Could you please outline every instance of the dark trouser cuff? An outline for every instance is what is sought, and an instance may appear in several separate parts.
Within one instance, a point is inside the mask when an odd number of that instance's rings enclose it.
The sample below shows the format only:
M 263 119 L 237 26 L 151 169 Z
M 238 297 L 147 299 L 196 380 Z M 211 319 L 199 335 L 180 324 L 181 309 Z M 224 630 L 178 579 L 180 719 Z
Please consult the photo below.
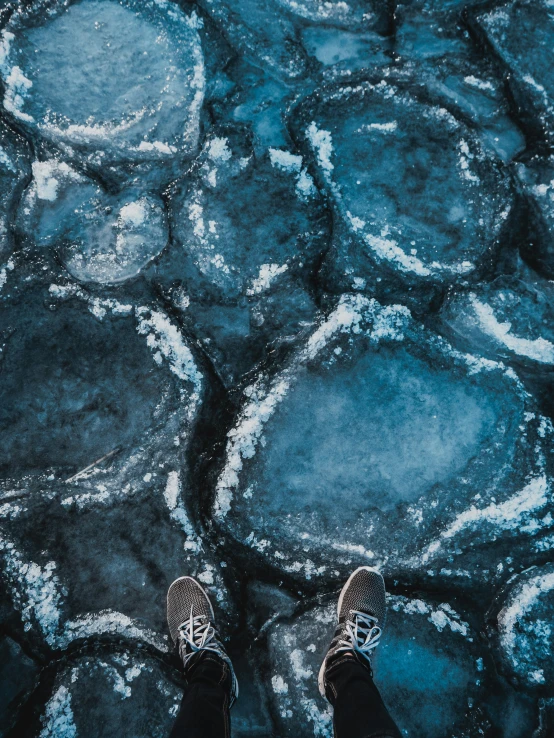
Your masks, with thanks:
M 185 671 L 185 676 L 188 684 L 203 682 L 211 685 L 223 687 L 230 696 L 232 681 L 229 666 L 222 658 L 215 653 L 207 651 L 200 651 L 190 660 Z
M 229 707 L 232 683 L 231 673 L 228 664 L 215 653 L 204 651 L 197 654 L 190 660 L 185 671 L 187 682 L 179 712 L 171 734 L 169 738 L 230 738 L 229 718 Z
M 334 709 L 334 728 L 336 738 L 401 738 L 401 734 L 389 713 L 372 678 L 371 670 L 359 662 L 357 658 L 349 654 L 345 654 L 337 659 L 326 671 L 326 695 Z

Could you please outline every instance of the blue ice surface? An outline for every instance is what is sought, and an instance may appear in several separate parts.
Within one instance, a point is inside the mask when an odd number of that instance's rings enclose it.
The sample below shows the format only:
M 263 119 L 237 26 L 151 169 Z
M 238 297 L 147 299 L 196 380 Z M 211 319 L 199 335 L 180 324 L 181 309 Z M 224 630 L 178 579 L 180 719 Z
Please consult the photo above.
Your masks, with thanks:
M 375 670 L 377 684 L 406 737 L 553 736 L 554 540 L 552 505 L 554 319 L 554 6 L 552 0 L 398 0 L 34 0 L 0 3 L 0 656 L 0 733 L 73 738 L 100 723 L 108 736 L 167 735 L 184 685 L 165 624 L 165 592 L 174 577 L 196 575 L 214 601 L 216 617 L 244 687 L 233 727 L 238 738 L 332 736 L 332 711 L 317 694 L 316 675 L 334 624 L 336 592 L 355 566 L 379 566 L 389 589 L 389 618 Z M 37 689 L 36 676 L 47 660 L 50 668 Z

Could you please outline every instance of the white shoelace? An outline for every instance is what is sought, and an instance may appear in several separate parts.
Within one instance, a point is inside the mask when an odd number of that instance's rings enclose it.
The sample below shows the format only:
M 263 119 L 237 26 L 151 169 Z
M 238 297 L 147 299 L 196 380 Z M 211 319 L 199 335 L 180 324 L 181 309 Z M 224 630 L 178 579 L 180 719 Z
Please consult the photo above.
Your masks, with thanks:
M 377 625 L 378 620 L 369 614 L 358 611 L 351 611 L 352 619 L 345 622 L 345 638 L 339 640 L 336 652 L 353 650 L 358 653 L 369 662 L 373 651 L 378 645 L 381 635 L 382 629 Z
M 209 620 L 205 615 L 198 615 L 194 616 L 192 606 L 191 611 L 190 618 L 179 626 L 179 636 L 183 645 L 187 646 L 190 652 L 181 655 L 185 665 L 192 656 L 197 652 L 202 650 L 211 651 L 224 658 L 226 657 L 222 650 L 221 646 L 217 640 L 215 630 Z

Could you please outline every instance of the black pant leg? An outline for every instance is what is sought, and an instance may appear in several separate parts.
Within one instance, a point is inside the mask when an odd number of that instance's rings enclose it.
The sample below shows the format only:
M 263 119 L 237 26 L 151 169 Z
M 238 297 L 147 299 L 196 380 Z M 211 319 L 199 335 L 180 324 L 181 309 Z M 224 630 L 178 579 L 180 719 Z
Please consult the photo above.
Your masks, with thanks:
M 206 653 L 198 663 L 188 673 L 188 682 L 170 738 L 230 738 L 229 708 L 231 679 L 228 666 L 217 656 Z
M 370 671 L 356 659 L 349 655 L 338 659 L 329 669 L 326 677 L 327 687 L 327 696 L 334 708 L 334 730 L 336 738 L 401 738 L 401 734 L 389 713 L 375 685 Z

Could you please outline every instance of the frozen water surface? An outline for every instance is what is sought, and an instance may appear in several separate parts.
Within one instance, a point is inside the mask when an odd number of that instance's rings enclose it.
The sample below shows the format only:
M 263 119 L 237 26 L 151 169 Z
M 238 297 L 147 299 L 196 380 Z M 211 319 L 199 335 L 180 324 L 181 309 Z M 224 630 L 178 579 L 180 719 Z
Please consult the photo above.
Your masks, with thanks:
M 334 378 L 304 375 L 296 383 L 294 404 L 279 412 L 271 431 L 267 433 L 267 466 L 258 482 L 261 487 L 269 486 L 280 459 L 289 459 L 284 477 L 279 480 L 289 500 L 302 493 L 304 506 L 310 510 L 323 493 L 331 506 L 337 505 L 337 520 L 344 524 L 350 516 L 349 507 L 357 496 L 370 490 L 371 505 L 386 511 L 402 501 L 417 500 L 428 488 L 458 475 L 498 423 L 500 408 L 487 397 L 483 400 L 473 386 L 450 381 L 447 374 L 430 371 L 424 362 L 401 351 L 392 353 L 384 349 L 380 353 L 361 356 L 354 369 L 350 366 L 338 367 Z M 268 509 L 277 511 L 280 506 L 274 491 L 268 498 Z M 309 449 L 303 441 L 311 428 Z M 346 499 L 350 505 L 339 504 Z
M 248 122 L 260 147 L 288 147 L 289 139 L 283 114 L 283 108 L 290 93 L 289 87 L 284 83 L 267 72 L 252 65 L 246 65 L 237 73 L 242 81 L 242 86 L 232 98 L 233 120 L 239 122 Z
M 420 82 L 425 80 L 427 87 L 444 100 L 447 108 L 454 108 L 464 119 L 472 121 L 480 129 L 483 142 L 495 151 L 504 161 L 508 161 L 525 148 L 525 140 L 505 94 L 504 82 L 500 77 L 494 63 L 480 54 L 470 36 L 467 25 L 462 15 L 466 2 L 437 2 L 433 0 L 414 0 L 397 4 L 395 10 L 396 23 L 393 47 L 395 56 L 409 67 L 415 63 L 419 65 L 416 74 Z
M 23 624 L 32 636 L 41 635 L 52 649 L 63 649 L 73 642 L 93 638 L 120 638 L 147 644 L 161 652 L 167 652 L 165 599 L 156 597 L 158 587 L 168 588 L 184 567 L 192 576 L 197 576 L 213 597 L 223 628 L 229 612 L 228 594 L 222 582 L 220 563 L 204 551 L 183 501 L 188 493 L 186 476 L 176 471 L 177 461 L 172 455 L 163 466 L 151 457 L 140 478 L 116 491 L 108 470 L 83 483 L 51 485 L 51 492 L 38 498 L 5 503 L 2 512 L 0 551 L 3 573 L 9 585 L 10 596 L 15 604 L 24 607 Z M 137 506 L 142 512 L 131 528 L 125 522 Z M 43 521 L 40 530 L 35 530 L 36 519 Z
M 60 4 L 57 13 L 39 15 L 42 24 L 36 26 L 27 24 L 24 11 L 15 14 L 2 35 L 2 74 L 5 86 L 3 106 L 18 122 L 56 144 L 77 150 L 98 164 L 114 161 L 162 160 L 177 154 L 194 153 L 198 139 L 199 112 L 204 90 L 203 58 L 198 35 L 193 22 L 176 6 L 167 2 L 147 2 L 100 0 L 86 0 L 72 5 Z
M 498 248 L 513 206 L 513 199 L 506 176 L 496 162 L 486 154 L 473 132 L 441 107 L 429 106 L 403 88 L 383 79 L 374 83 L 367 81 L 323 92 L 304 104 L 297 113 L 294 128 L 312 150 L 321 178 L 354 242 L 351 248 L 344 239 L 335 244 L 332 253 L 332 275 L 337 268 L 350 288 L 356 286 L 356 279 L 373 285 L 377 268 L 392 271 L 403 282 L 447 283 L 474 276 Z
M 246 400 L 234 428 L 229 432 L 226 461 L 218 479 L 214 511 L 217 521 L 234 537 L 287 573 L 309 580 L 314 576 L 329 581 L 344 576 L 355 563 L 379 563 L 396 572 L 442 560 L 450 553 L 463 554 L 461 533 L 472 529 L 473 542 L 513 532 L 512 517 L 545 508 L 548 497 L 535 417 L 514 374 L 499 365 L 458 353 L 413 326 L 406 307 L 385 307 L 361 297 L 344 301 L 279 373 L 269 378 L 263 376 L 245 392 Z M 491 509 L 502 500 L 504 516 Z M 525 477 L 534 469 L 532 482 Z
M 459 16 L 464 6 L 468 4 L 465 0 L 454 0 L 450 2 L 441 2 L 441 0 L 409 0 L 395 4 L 395 52 L 402 58 L 434 58 L 446 55 L 464 55 L 469 45 Z
M 14 246 L 12 228 L 15 207 L 21 194 L 21 190 L 29 176 L 29 153 L 28 148 L 23 138 L 16 133 L 4 123 L 0 121 L 0 258 L 3 262 L 10 254 Z M 0 270 L 0 284 L 5 281 L 6 275 L 5 270 Z
M 550 0 L 518 0 L 520 1 L 501 4 L 487 12 L 481 12 L 476 15 L 476 22 L 481 31 L 506 68 L 508 83 L 519 109 L 519 114 L 530 130 L 544 138 L 552 145 L 552 127 L 554 120 L 553 96 L 554 92 L 554 76 L 551 63 L 550 52 L 554 35 L 554 17 Z
M 486 653 L 475 632 L 448 603 L 432 603 L 416 597 L 410 598 L 391 596 L 388 603 L 387 624 L 375 663 L 375 680 L 403 735 L 422 735 L 439 738 L 446 734 L 454 736 L 477 735 L 488 724 L 482 709 L 486 705 L 485 686 L 487 677 L 482 658 Z M 268 638 L 270 660 L 272 697 L 283 736 L 333 736 L 330 706 L 320 697 L 317 687 L 317 673 L 335 628 L 336 600 L 329 604 L 317 606 L 292 619 L 278 621 L 269 629 Z M 429 706 L 426 697 L 433 694 L 433 703 Z
M 554 611 L 554 566 L 550 563 L 540 567 L 532 567 L 521 574 L 512 578 L 495 603 L 496 616 L 490 628 L 500 666 L 517 685 L 533 688 L 539 688 L 543 685 L 551 687 L 554 677 L 550 656 L 553 643 Z
M 361 2 L 357 0 L 337 1 L 339 2 L 315 0 L 276 0 L 275 4 L 301 17 L 314 22 L 343 27 L 379 27 L 383 30 L 387 27 L 389 22 L 384 8 L 381 3 L 370 0 L 370 2 Z
M 258 154 L 235 131 L 207 140 L 196 170 L 177 184 L 170 207 L 172 244 L 151 271 L 154 280 L 171 291 L 171 299 L 195 334 L 201 339 L 225 382 L 236 382 L 237 374 L 251 368 L 263 355 L 261 346 L 281 337 L 295 335 L 313 320 L 316 311 L 308 281 L 325 247 L 330 224 L 322 200 L 301 156 L 285 148 L 270 147 Z
M 134 736 L 143 734 L 158 738 L 169 735 L 181 697 L 181 688 L 172 679 L 172 674 L 157 661 L 146 654 L 134 654 L 125 650 L 78 657 L 66 665 L 54 683 L 51 694 L 37 723 L 37 734 L 44 738 L 74 738 L 78 736 Z
M 526 161 L 518 163 L 516 170 L 519 182 L 522 190 L 529 203 L 530 227 L 530 233 L 527 241 L 522 246 L 522 252 L 529 263 L 550 278 L 554 275 L 554 156 L 547 157 L 533 156 Z
M 477 129 L 484 145 L 493 151 L 505 162 L 509 162 L 525 148 L 525 138 L 511 111 L 504 92 L 503 84 L 499 81 L 492 65 L 482 63 L 476 64 L 477 60 L 464 54 L 461 58 L 447 56 L 446 58 L 429 60 L 421 65 L 419 74 L 425 79 L 427 87 L 443 101 L 446 107 L 462 118 L 470 121 Z
M 267 357 L 268 352 L 288 345 L 299 335 L 310 329 L 318 312 L 313 298 L 300 281 L 287 279 L 268 291 L 246 298 L 242 298 L 224 303 L 216 297 L 191 297 L 180 287 L 173 290 L 170 298 L 188 331 L 200 341 L 206 354 L 212 362 L 219 377 L 228 388 L 235 387 L 242 377 L 250 372 Z
M 163 201 L 157 196 L 136 188 L 128 188 L 115 195 L 110 195 L 100 186 L 62 162 L 55 160 L 35 161 L 32 166 L 33 179 L 24 196 L 17 226 L 18 232 L 30 242 L 54 250 L 70 274 L 79 281 L 106 284 L 120 283 L 138 275 L 142 268 L 162 251 L 168 240 L 167 218 Z
M 333 628 L 336 593 L 353 568 L 366 563 L 382 569 L 390 595 L 388 625 L 376 661 L 376 680 L 406 738 L 551 738 L 554 734 L 552 445 L 554 217 L 553 0 L 401 0 L 393 3 L 374 0 L 30 0 L 0 7 L 0 735 L 30 738 L 169 735 L 184 686 L 166 626 L 165 595 L 173 578 L 189 573 L 208 589 L 242 688 L 231 722 L 234 738 L 332 737 L 332 712 L 317 692 L 317 671 Z
M 535 280 L 532 284 L 516 278 L 501 277 L 490 284 L 476 290 L 452 295 L 441 311 L 441 318 L 455 339 L 461 339 L 464 347 L 469 350 L 476 350 L 493 358 L 519 362 L 532 367 L 550 366 L 554 361 L 554 335 L 551 329 L 554 304 L 553 284 L 547 280 Z
M 322 2 L 318 0 L 246 0 L 240 3 L 233 3 L 228 0 L 201 0 L 200 4 L 224 29 L 234 47 L 242 54 L 253 59 L 283 79 L 293 82 L 306 76 L 309 70 L 308 49 L 302 40 L 303 30 L 332 27 L 336 30 L 351 29 L 364 33 L 369 31 L 385 36 L 390 32 L 392 20 L 385 4 L 372 0 L 368 3 L 357 0 Z
M 155 337 L 155 327 L 149 328 L 147 318 L 137 320 L 132 306 L 119 304 L 86 303 L 77 296 L 64 299 L 63 288 L 54 286 L 26 291 L 24 299 L 9 301 L 2 305 L 3 329 L 1 424 L 3 439 L 0 466 L 4 478 L 51 470 L 69 476 L 116 449 L 129 450 L 143 441 L 148 429 L 155 430 L 167 419 L 181 415 L 180 403 L 189 400 L 194 407 L 194 385 L 183 376 L 183 383 L 159 355 L 159 363 L 149 346 L 148 333 Z M 180 432 L 179 425 L 173 420 L 176 432 Z
M 280 12 L 279 3 L 274 0 L 246 0 L 240 3 L 235 3 L 228 0 L 201 0 L 201 4 L 223 30 L 240 54 L 248 57 L 285 79 L 294 79 L 304 76 L 307 64 L 307 56 L 297 37 L 297 32 L 288 14 Z
M 301 156 L 284 148 L 269 148 L 258 156 L 235 135 L 231 138 L 226 136 L 215 137 L 207 142 L 201 164 L 196 172 L 179 183 L 172 201 L 170 216 L 173 236 L 176 243 L 168 257 L 176 262 L 166 269 L 186 278 L 191 271 L 190 289 L 198 291 L 204 281 L 225 299 L 262 294 L 272 286 L 294 275 L 308 272 L 325 247 L 326 217 L 321 205 L 321 198 Z
M 369 64 L 374 65 L 386 64 L 390 62 L 390 43 L 374 32 L 356 33 L 346 30 L 340 31 L 335 28 L 329 28 L 325 26 L 308 26 L 302 30 L 303 43 L 307 51 L 312 55 L 325 67 L 332 67 L 335 72 L 338 68 L 348 74 L 355 70 L 366 68 Z

